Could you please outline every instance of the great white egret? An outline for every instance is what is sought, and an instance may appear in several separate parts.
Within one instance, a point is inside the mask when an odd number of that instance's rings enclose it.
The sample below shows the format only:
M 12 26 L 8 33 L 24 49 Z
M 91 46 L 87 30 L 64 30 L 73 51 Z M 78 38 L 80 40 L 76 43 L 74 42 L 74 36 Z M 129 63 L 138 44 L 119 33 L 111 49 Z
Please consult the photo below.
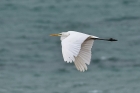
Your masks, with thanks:
M 94 40 L 100 40 L 113 41 L 117 41 L 117 40 L 112 38 L 106 39 L 102 39 L 98 37 L 91 35 L 86 34 L 74 31 L 67 31 L 69 32 L 64 32 L 57 34 L 52 34 L 49 36 L 58 36 L 62 37 L 59 39 L 61 39 L 62 51 L 64 61 L 68 62 L 66 63 L 72 63 L 73 61 L 77 69 L 78 70 L 82 72 L 85 72 L 83 71 L 87 70 L 87 65 L 89 65 L 91 60 L 91 50 Z

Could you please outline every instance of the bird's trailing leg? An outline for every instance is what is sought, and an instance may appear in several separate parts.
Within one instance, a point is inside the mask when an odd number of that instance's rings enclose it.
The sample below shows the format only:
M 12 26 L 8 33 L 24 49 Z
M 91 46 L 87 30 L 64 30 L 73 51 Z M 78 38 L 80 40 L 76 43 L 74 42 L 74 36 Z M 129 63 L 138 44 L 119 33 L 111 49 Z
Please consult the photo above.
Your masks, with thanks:
M 94 38 L 94 40 L 100 40 L 111 41 L 119 41 L 117 40 L 112 38 L 106 39 Z

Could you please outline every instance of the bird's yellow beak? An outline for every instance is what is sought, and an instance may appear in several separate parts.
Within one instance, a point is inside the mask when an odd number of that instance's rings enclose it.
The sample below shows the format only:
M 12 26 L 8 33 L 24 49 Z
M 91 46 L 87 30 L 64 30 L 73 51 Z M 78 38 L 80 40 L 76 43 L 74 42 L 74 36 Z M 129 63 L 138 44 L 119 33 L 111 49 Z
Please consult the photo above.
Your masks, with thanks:
M 50 36 L 60 36 L 60 34 L 50 34 Z

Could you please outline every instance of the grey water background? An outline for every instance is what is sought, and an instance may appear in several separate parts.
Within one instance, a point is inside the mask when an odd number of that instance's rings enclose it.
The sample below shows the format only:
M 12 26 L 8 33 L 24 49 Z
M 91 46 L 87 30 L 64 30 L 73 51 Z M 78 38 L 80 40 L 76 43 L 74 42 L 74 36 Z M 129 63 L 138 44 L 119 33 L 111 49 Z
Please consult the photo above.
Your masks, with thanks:
M 0 93 L 140 93 L 140 0 L 0 0 Z M 49 34 L 54 33 L 64 32 L 69 30 L 73 30 L 78 31 L 85 33 L 90 34 L 103 38 L 108 38 L 112 37 L 118 39 L 118 42 L 95 41 L 94 45 L 92 49 L 92 58 L 91 63 L 88 67 L 88 71 L 82 72 L 77 71 L 73 63 L 71 64 L 65 63 L 63 60 L 61 50 L 61 43 L 59 37 L 50 37 Z

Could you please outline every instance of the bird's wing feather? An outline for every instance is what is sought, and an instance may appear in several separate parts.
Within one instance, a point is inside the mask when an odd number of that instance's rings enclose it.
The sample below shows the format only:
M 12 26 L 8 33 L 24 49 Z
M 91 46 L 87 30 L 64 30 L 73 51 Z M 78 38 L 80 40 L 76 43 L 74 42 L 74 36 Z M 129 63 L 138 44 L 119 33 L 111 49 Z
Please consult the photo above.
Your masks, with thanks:
M 87 39 L 90 35 L 89 35 L 82 33 L 71 31 L 69 31 L 70 34 L 67 38 L 63 39 L 61 43 L 62 47 L 62 52 L 64 60 L 65 61 L 69 63 L 70 62 L 75 61 L 75 57 L 77 57 L 80 51 L 82 43 Z
M 77 69 L 84 72 L 84 71 L 88 69 L 87 68 L 86 64 L 89 65 L 90 64 L 91 56 L 91 50 L 94 40 L 92 39 L 88 39 L 84 41 L 81 47 L 80 51 L 78 55 L 75 59 L 75 62 L 74 62 Z

